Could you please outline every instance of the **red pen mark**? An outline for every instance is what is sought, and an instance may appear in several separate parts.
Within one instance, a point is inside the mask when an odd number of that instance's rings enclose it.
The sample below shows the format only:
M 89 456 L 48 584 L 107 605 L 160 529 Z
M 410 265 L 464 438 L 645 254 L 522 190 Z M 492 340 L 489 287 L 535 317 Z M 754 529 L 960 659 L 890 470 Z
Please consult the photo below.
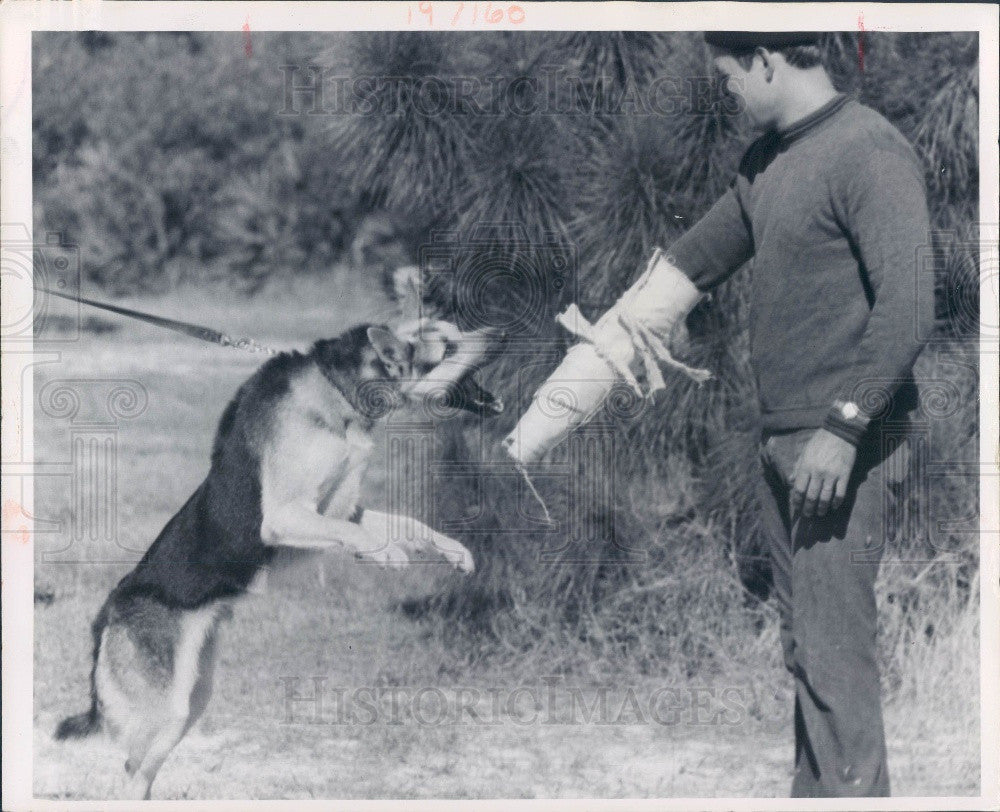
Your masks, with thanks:
M 28 529 L 26 524 L 21 524 L 15 528 L 11 528 L 10 524 L 14 519 L 27 517 L 21 504 L 14 500 L 8 500 L 3 503 L 2 514 L 2 518 L 5 532 L 11 533 L 15 534 L 15 539 L 22 544 L 29 544 L 29 536 Z
M 504 16 L 504 13 L 502 9 L 492 9 L 492 4 L 488 2 L 484 14 L 484 18 L 488 23 L 495 24 L 501 22 Z
M 858 13 L 858 60 L 859 70 L 862 74 L 864 71 L 864 37 L 865 31 L 863 13 L 863 11 Z
M 246 57 L 249 58 L 252 56 L 253 52 L 252 42 L 250 30 L 249 18 L 248 17 L 242 28 L 244 35 L 244 49 Z

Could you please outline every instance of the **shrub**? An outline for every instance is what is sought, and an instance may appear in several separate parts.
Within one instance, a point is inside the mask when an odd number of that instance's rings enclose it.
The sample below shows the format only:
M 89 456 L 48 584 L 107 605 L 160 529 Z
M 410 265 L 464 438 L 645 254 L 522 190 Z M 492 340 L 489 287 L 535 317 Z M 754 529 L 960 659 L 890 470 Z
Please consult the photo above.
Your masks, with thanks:
M 255 35 L 248 55 L 244 35 L 199 33 L 89 34 L 44 33 L 35 37 L 34 112 L 35 207 L 39 230 L 60 231 L 80 245 L 85 276 L 92 282 L 116 291 L 170 287 L 183 280 L 225 276 L 253 285 L 266 276 L 295 272 L 311 263 L 332 261 L 344 244 L 345 220 L 350 209 L 342 166 L 332 155 L 320 131 L 283 114 L 283 63 L 297 59 L 313 39 L 274 34 Z

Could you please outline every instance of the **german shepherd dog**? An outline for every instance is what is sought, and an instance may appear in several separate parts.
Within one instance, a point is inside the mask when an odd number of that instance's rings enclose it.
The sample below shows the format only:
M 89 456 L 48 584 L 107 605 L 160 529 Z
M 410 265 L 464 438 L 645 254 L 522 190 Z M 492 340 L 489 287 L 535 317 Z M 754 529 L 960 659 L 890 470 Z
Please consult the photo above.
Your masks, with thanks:
M 88 709 L 59 723 L 56 739 L 79 738 L 104 730 L 127 749 L 126 776 L 129 797 L 148 799 L 155 776 L 170 752 L 203 712 L 209 700 L 219 623 L 231 615 L 230 604 L 244 592 L 280 546 L 320 551 L 343 549 L 389 566 L 405 566 L 408 551 L 432 550 L 466 573 L 474 568 L 472 556 L 461 544 L 412 519 L 403 522 L 413 537 L 389 541 L 389 515 L 360 507 L 361 483 L 372 442 L 369 435 L 376 417 L 372 402 L 382 414 L 413 399 L 411 384 L 425 382 L 430 371 L 419 360 L 421 347 L 382 326 L 358 326 L 333 339 L 317 341 L 308 353 L 283 353 L 265 363 L 238 391 L 220 418 L 207 477 L 160 533 L 136 567 L 120 581 L 107 598 L 92 625 L 93 659 L 90 677 L 91 704 Z M 503 406 L 473 380 L 470 366 L 448 382 L 448 403 L 480 415 L 495 415 Z

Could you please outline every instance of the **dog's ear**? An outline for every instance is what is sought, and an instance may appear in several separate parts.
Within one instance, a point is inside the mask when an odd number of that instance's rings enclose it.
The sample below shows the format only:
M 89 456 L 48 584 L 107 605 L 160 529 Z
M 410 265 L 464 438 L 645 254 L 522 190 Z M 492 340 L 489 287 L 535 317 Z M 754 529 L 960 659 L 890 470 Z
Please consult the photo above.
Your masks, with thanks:
M 391 331 L 384 327 L 372 326 L 367 329 L 367 335 L 369 342 L 379 358 L 383 363 L 392 377 L 402 377 L 408 364 L 408 346 L 397 338 Z

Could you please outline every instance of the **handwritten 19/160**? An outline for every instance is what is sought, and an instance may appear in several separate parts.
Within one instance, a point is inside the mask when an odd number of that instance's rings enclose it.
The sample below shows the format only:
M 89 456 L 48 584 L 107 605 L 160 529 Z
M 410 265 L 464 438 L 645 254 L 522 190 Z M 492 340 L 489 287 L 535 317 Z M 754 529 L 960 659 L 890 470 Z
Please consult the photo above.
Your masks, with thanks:
M 499 24 L 505 22 L 515 25 L 523 23 L 525 19 L 525 11 L 521 6 L 514 4 L 506 8 L 494 7 L 493 3 L 471 3 L 457 2 L 455 12 L 450 18 L 450 26 L 454 27 L 460 24 Z M 413 25 L 424 22 L 429 27 L 435 27 L 434 18 L 435 4 L 439 8 L 445 4 L 435 3 L 425 0 L 417 5 L 417 14 L 423 15 L 423 18 L 414 15 L 413 4 L 407 4 L 407 25 Z

